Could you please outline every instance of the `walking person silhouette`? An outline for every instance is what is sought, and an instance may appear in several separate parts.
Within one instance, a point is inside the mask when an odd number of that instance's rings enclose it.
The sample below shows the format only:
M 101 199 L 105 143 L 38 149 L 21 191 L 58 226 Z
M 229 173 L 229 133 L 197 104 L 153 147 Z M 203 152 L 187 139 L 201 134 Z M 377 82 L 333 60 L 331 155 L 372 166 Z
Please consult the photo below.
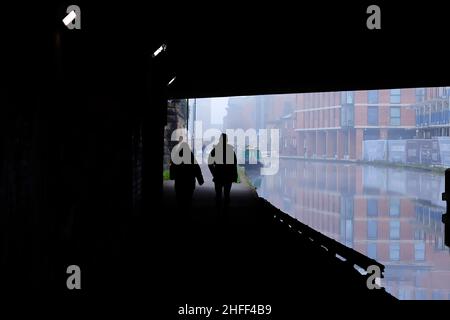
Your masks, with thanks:
M 216 204 L 219 208 L 222 202 L 222 193 L 224 196 L 224 202 L 225 206 L 228 206 L 230 202 L 230 194 L 232 183 L 237 181 L 238 176 L 237 171 L 237 159 L 232 145 L 227 144 L 227 136 L 224 132 L 220 137 L 219 142 L 212 150 L 209 155 L 208 162 L 208 166 L 211 172 L 215 186 L 216 198 Z
M 203 185 L 204 181 L 200 167 L 195 159 L 194 155 L 189 146 L 188 143 L 184 142 L 182 137 L 180 137 L 179 142 L 172 150 L 170 168 L 170 178 L 175 180 L 174 186 L 175 188 L 177 203 L 180 208 L 189 210 L 192 205 L 192 199 L 196 184 L 194 180 L 198 181 L 199 185 Z

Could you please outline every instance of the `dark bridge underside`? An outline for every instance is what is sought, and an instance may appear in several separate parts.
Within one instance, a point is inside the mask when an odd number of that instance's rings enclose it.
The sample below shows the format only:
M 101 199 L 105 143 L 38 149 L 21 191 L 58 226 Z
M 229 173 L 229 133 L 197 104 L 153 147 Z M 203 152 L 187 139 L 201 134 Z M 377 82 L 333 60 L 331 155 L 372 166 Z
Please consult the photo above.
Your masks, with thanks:
M 170 97 L 213 97 L 214 96 L 448 85 L 450 78 L 448 58 L 443 44 L 448 39 L 447 12 L 441 5 L 406 5 L 388 3 L 380 4 L 382 27 L 381 30 L 371 31 L 366 28 L 366 13 L 365 12 L 369 3 L 331 3 L 315 1 L 313 3 L 262 5 L 227 2 L 227 5 L 214 7 L 205 4 L 179 4 L 178 6 L 159 3 L 156 5 L 146 4 L 133 5 L 126 2 L 110 4 L 79 3 L 82 10 L 82 29 L 78 31 L 66 30 L 59 18 L 63 14 L 68 2 L 60 1 L 59 5 L 29 7 L 29 11 L 18 7 L 2 21 L 7 25 L 6 45 L 11 60 L 5 65 L 10 65 L 13 78 L 21 77 L 21 73 L 42 72 L 54 63 L 48 60 L 48 53 L 55 32 L 59 32 L 64 48 L 63 54 L 73 68 L 70 83 L 76 87 L 78 82 L 83 82 L 85 87 L 93 86 L 94 88 L 127 85 L 132 77 L 143 70 L 149 56 L 164 40 L 168 45 L 167 72 L 178 77 L 168 92 Z M 24 22 L 28 18 L 41 17 L 37 28 L 29 28 Z M 24 58 L 26 65 L 18 68 L 9 62 Z

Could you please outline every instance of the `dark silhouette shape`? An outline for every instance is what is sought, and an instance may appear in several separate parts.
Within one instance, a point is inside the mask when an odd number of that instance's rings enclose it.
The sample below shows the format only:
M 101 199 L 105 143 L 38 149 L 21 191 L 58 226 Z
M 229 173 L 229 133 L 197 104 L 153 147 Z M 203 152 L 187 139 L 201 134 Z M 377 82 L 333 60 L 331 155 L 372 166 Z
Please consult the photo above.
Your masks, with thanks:
M 183 142 L 183 138 L 181 136 L 179 142 L 174 148 L 170 165 L 170 178 L 176 181 L 174 184 L 175 188 L 177 203 L 181 208 L 189 209 L 192 204 L 192 199 L 195 188 L 195 179 L 201 186 L 204 182 L 200 167 L 195 159 L 194 155 L 189 146 L 186 142 Z
M 449 202 L 450 204 L 450 169 L 446 169 L 445 174 L 445 191 L 442 195 L 442 200 L 447 202 L 446 203 L 446 213 L 442 215 L 442 221 L 444 225 L 444 241 L 446 246 L 450 248 L 450 229 L 449 225 L 450 217 L 449 219 L 450 214 L 449 211 L 450 207 Z
M 230 201 L 230 191 L 233 182 L 237 182 L 238 175 L 237 172 L 237 158 L 233 146 L 227 144 L 227 135 L 222 133 L 218 144 L 214 146 L 214 147 L 210 153 L 208 160 L 208 166 L 212 174 L 216 193 L 216 202 L 218 206 L 221 204 L 222 198 L 222 192 L 224 195 L 224 201 L 225 205 L 228 205 Z

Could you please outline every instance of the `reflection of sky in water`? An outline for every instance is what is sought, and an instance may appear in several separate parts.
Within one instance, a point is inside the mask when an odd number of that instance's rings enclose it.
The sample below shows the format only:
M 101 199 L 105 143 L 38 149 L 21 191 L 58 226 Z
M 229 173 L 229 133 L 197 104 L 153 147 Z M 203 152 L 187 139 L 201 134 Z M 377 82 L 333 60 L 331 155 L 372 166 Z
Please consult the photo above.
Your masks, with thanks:
M 444 176 L 418 170 L 318 162 L 307 162 L 299 160 L 280 160 L 280 169 L 277 175 L 260 177 L 258 193 L 280 209 L 328 236 L 333 238 L 350 247 L 383 263 L 386 267 L 382 284 L 388 292 L 400 299 L 450 299 L 450 251 L 444 244 L 444 226 L 441 221 L 442 214 L 445 210 L 445 204 L 441 199 L 441 194 L 444 190 Z

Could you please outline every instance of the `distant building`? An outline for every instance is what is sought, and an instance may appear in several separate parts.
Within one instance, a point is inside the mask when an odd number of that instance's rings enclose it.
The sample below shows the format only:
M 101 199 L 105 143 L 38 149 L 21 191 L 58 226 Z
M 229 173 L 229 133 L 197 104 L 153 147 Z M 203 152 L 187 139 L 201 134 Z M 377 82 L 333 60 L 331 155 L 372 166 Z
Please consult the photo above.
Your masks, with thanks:
M 434 88 L 416 88 L 416 104 L 414 105 L 416 114 L 417 137 L 424 138 L 428 139 L 435 137 L 450 136 L 450 102 L 449 104 L 450 87 L 438 87 Z
M 222 130 L 222 125 L 213 123 L 212 118 L 212 114 L 213 110 L 212 101 L 215 98 L 203 98 L 199 99 L 195 99 L 195 121 L 201 121 L 202 123 L 203 130 L 206 130 L 212 128 Z
M 229 98 L 228 103 L 227 112 L 224 118 L 223 123 L 224 129 L 241 129 L 246 130 L 250 128 L 256 128 L 257 120 L 257 111 L 256 106 L 257 96 L 244 96 L 240 97 L 233 97 Z
M 450 136 L 450 106 L 447 87 L 439 88 L 417 88 L 370 90 L 271 95 L 264 96 L 230 97 L 223 128 L 262 129 L 276 128 L 280 130 L 280 155 L 317 159 L 364 160 L 364 140 L 401 140 L 417 138 L 430 138 L 436 136 Z
M 403 139 L 412 138 L 416 135 L 415 112 L 411 105 L 416 103 L 415 89 L 393 89 L 391 90 L 373 90 L 338 92 L 310 93 L 279 95 L 271 96 L 264 110 L 267 125 L 279 128 L 281 132 L 280 147 L 280 154 L 287 156 L 297 156 L 309 158 L 352 160 L 361 160 L 363 155 L 363 140 L 380 139 Z

